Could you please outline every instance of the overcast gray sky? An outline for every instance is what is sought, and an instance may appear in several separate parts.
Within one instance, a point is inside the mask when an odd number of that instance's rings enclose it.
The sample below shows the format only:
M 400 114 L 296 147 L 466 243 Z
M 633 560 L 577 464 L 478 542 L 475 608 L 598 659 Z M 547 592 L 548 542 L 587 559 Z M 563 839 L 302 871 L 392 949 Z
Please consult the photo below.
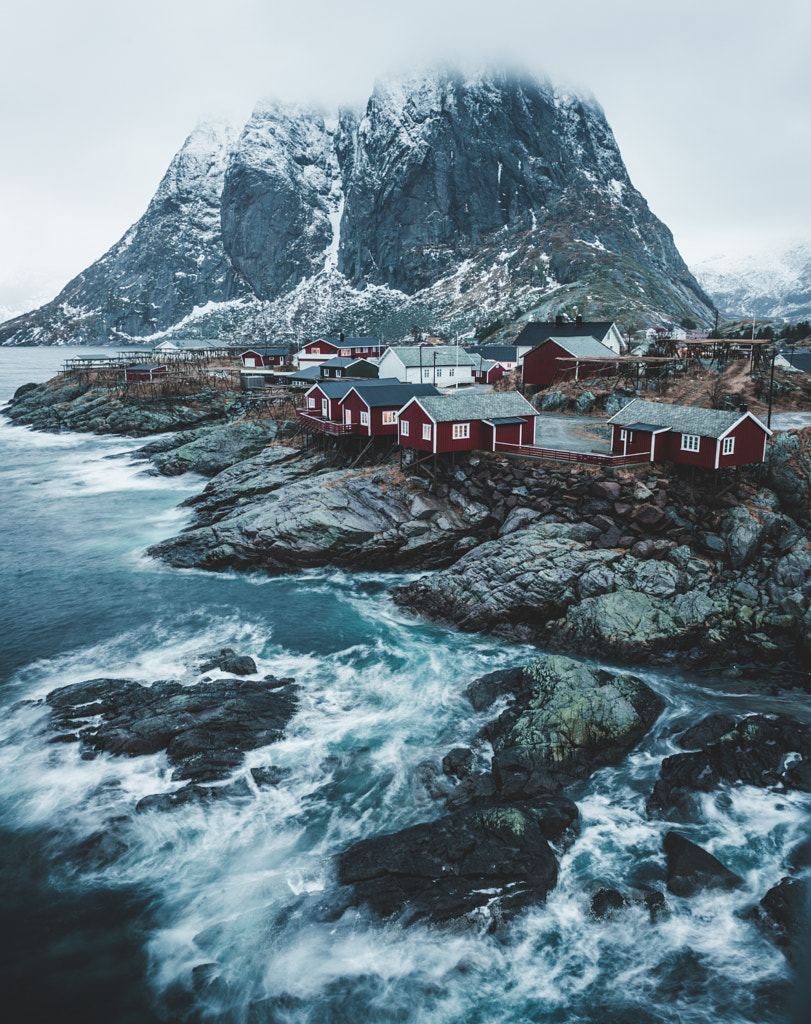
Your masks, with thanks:
M 416 0 L 392 6 L 381 0 L 136 0 L 7 0 L 2 25 L 0 136 L 0 306 L 16 312 L 46 300 L 114 243 L 144 210 L 174 153 L 198 120 L 215 115 L 243 122 L 261 96 L 332 106 L 364 103 L 377 77 L 434 61 L 510 61 L 537 75 L 595 96 L 607 112 L 632 180 L 673 233 L 686 262 L 811 235 L 811 111 L 808 64 L 811 43 L 811 4 L 806 0 Z

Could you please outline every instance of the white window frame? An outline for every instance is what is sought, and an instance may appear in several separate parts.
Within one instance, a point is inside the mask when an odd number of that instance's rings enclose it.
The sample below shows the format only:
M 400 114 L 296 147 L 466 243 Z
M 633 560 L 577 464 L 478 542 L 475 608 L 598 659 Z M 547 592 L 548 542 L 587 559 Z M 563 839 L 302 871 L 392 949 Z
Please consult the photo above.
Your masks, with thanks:
M 317 406 L 316 398 L 314 397 L 309 397 L 308 400 L 308 407 L 311 409 L 315 409 Z
M 363 426 L 369 426 L 369 415 L 368 411 L 361 410 L 360 415 L 360 424 Z
M 700 449 L 700 435 L 686 434 L 683 433 L 681 437 L 681 451 L 698 452 Z
M 454 440 L 459 439 L 466 439 L 470 437 L 470 422 L 465 423 L 457 423 L 453 424 L 452 436 Z
M 344 410 L 344 419 L 345 425 L 351 426 L 352 422 L 352 416 L 350 408 L 346 407 Z
M 722 455 L 726 456 L 734 454 L 735 448 L 735 437 L 727 437 L 723 439 L 722 446 Z
M 396 411 L 392 410 L 385 410 L 382 414 L 382 425 L 391 425 L 396 424 L 397 420 L 397 415 Z
M 400 420 L 399 424 L 400 434 L 403 436 L 409 436 L 409 420 Z
M 633 432 L 623 428 L 620 432 L 620 441 L 622 442 L 633 443 Z
M 341 348 L 340 351 L 340 357 L 346 358 L 351 356 L 351 349 L 347 348 Z
M 424 423 L 422 429 L 422 439 L 426 441 L 432 441 L 432 423 Z
M 430 379 L 430 368 L 425 368 L 423 371 L 423 375 L 424 379 Z

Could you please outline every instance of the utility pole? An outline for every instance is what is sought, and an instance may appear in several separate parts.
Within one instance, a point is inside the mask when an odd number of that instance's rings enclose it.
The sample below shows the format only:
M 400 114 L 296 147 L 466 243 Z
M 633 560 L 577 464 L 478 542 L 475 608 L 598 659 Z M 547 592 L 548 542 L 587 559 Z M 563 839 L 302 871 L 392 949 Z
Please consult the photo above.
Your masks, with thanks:
M 772 401 L 773 393 L 774 369 L 775 359 L 777 351 L 776 347 L 774 345 L 771 350 L 771 366 L 769 392 L 768 413 L 767 426 L 771 430 Z

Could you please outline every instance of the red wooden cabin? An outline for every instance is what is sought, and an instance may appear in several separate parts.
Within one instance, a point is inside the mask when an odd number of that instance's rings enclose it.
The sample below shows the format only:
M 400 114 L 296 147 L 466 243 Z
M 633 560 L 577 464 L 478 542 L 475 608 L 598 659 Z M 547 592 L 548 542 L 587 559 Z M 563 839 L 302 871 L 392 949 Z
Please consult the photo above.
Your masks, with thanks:
M 755 416 L 745 408 L 731 411 L 706 409 L 635 400 L 609 420 L 612 425 L 612 451 L 616 454 L 647 454 L 651 461 L 665 460 L 707 469 L 717 469 L 763 462 L 765 457 L 766 443 L 771 431 Z
M 541 387 L 548 387 L 555 383 L 567 380 L 596 377 L 616 373 L 616 363 L 609 361 L 617 354 L 591 336 L 562 338 L 549 337 L 525 355 L 523 362 L 523 384 Z M 590 361 L 606 356 L 606 363 Z M 579 362 L 585 358 L 590 362 Z
M 164 378 L 168 375 L 168 366 L 165 364 L 140 364 L 124 368 L 124 380 L 127 382 L 136 382 L 151 381 Z
M 244 367 L 272 367 L 285 365 L 291 358 L 286 347 L 263 347 L 260 349 L 250 349 L 241 353 L 241 359 Z
M 403 446 L 437 454 L 481 449 L 494 450 L 496 441 L 512 444 L 534 445 L 537 410 L 517 392 L 458 394 L 436 397 L 415 397 L 400 410 L 398 421 L 398 441 Z
M 354 385 L 340 402 L 344 412 L 344 423 L 355 426 L 355 432 L 367 436 L 377 436 L 396 435 L 398 431 L 398 411 L 413 397 L 437 396 L 441 393 L 431 384 L 407 384 L 395 383 L 388 385 L 369 388 L 366 382 Z
M 345 422 L 344 411 L 341 401 L 351 389 L 359 383 L 354 380 L 322 380 L 312 386 L 305 394 L 305 412 L 309 415 L 336 422 Z M 393 378 L 367 380 L 363 382 L 364 388 L 396 385 L 400 382 Z

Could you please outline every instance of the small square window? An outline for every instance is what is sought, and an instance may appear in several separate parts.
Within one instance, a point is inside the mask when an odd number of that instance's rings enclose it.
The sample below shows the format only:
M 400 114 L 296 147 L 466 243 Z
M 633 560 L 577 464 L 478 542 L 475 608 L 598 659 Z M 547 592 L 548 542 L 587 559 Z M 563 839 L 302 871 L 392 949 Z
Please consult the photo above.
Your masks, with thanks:
M 382 415 L 382 423 L 388 425 L 396 423 L 396 411 L 384 411 Z
M 452 435 L 454 439 L 462 439 L 469 438 L 470 434 L 470 423 L 458 423 L 453 425 L 453 430 Z
M 681 450 L 685 451 L 698 452 L 700 448 L 700 436 L 696 435 L 682 434 Z

